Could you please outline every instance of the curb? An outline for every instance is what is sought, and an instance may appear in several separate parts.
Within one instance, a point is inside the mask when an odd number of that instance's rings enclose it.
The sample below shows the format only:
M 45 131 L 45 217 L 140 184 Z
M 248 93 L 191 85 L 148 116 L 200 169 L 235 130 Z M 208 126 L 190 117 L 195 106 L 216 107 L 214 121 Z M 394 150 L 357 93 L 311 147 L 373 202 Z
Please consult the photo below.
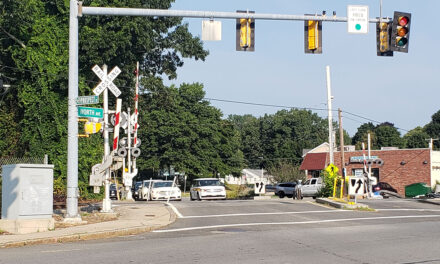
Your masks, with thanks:
M 148 226 L 134 227 L 115 230 L 109 231 L 99 231 L 91 233 L 84 233 L 45 238 L 26 240 L 14 242 L 6 242 L 0 244 L 0 248 L 10 248 L 27 246 L 32 245 L 51 244 L 73 242 L 90 240 L 94 240 L 118 237 L 123 236 L 135 235 L 148 232 L 162 228 L 167 226 L 171 224 L 176 220 L 176 216 L 174 212 L 168 207 L 166 207 L 170 215 L 170 223 L 165 225 L 155 226 Z
M 360 203 L 354 204 L 347 204 L 334 201 L 330 199 L 324 198 L 316 198 L 316 202 L 322 204 L 328 205 L 339 209 L 352 209 L 365 208 L 369 208 L 369 206 Z

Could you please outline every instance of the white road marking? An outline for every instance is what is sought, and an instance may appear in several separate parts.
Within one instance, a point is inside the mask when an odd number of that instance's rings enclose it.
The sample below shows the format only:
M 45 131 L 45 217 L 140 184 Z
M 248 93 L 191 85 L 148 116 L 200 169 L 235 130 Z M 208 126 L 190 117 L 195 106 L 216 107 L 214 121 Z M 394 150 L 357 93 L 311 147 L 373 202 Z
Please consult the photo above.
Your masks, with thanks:
M 53 253 L 64 252 L 79 251 L 81 250 L 79 249 L 67 249 L 65 250 L 55 250 L 41 251 L 41 253 Z
M 400 208 L 396 209 L 374 209 L 377 211 L 411 211 L 428 212 L 440 212 L 440 209 L 411 209 Z
M 178 232 L 184 231 L 199 230 L 221 228 L 231 227 L 252 226 L 275 225 L 289 225 L 312 224 L 337 222 L 359 221 L 364 220 L 374 220 L 395 219 L 399 219 L 422 218 L 436 218 L 440 217 L 440 215 L 412 215 L 408 216 L 399 216 L 377 217 L 353 218 L 339 219 L 317 220 L 312 221 L 292 222 L 287 222 L 255 223 L 233 224 L 224 225 L 202 226 L 196 227 L 182 228 L 163 230 L 155 230 L 151 232 L 157 233 L 161 233 Z
M 191 216 L 182 216 L 181 218 L 204 218 L 223 217 L 242 216 L 246 216 L 267 215 L 275 215 L 300 214 L 321 213 L 325 213 L 346 212 L 351 212 L 347 210 L 322 210 L 320 211 L 303 211 L 297 212 L 299 211 L 291 212 L 279 212 L 259 213 L 243 213 L 231 214 L 211 215 Z
M 178 217 L 179 218 L 184 218 L 183 216 L 174 205 L 170 203 L 166 203 L 167 205 L 171 207 L 174 212 Z

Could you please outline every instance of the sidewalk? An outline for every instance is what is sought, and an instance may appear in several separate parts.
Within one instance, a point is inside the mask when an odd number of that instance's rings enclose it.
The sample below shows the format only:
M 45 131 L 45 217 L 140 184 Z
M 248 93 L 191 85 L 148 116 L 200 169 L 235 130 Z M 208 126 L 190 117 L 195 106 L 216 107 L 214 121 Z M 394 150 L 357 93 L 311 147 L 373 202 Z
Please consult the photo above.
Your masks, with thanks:
M 170 207 L 163 203 L 140 203 L 126 201 L 122 202 L 112 202 L 113 209 L 118 215 L 118 219 L 111 221 L 90 224 L 80 225 L 58 229 L 51 231 L 28 234 L 10 235 L 0 235 L 0 248 L 11 247 L 17 247 L 29 245 L 55 243 L 79 241 L 84 240 L 100 239 L 121 236 L 137 234 L 161 228 L 167 226 L 175 221 L 175 215 Z

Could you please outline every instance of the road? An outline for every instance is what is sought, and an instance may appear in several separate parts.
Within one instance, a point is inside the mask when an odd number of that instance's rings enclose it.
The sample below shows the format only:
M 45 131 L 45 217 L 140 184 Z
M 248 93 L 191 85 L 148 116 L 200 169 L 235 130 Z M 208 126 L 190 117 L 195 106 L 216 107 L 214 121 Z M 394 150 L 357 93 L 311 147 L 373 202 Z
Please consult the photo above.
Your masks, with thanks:
M 415 201 L 394 199 L 367 202 L 378 211 L 356 211 L 338 210 L 315 204 L 312 199 L 300 201 L 285 198 L 265 201 L 187 201 L 172 202 L 181 217 L 173 224 L 164 229 L 140 235 L 98 241 L 36 246 L 0 250 L 0 263 L 80 263 L 339 263 L 440 263 L 440 205 L 421 203 Z

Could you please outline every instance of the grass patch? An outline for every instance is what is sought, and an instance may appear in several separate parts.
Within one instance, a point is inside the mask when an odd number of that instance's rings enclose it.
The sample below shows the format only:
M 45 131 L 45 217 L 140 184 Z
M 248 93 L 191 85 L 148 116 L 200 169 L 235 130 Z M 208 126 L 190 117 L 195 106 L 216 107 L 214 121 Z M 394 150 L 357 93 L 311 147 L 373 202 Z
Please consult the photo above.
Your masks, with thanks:
M 366 207 L 365 206 L 352 208 L 344 206 L 344 208 L 342 209 L 346 210 L 361 211 L 375 212 L 376 210 L 372 208 Z

